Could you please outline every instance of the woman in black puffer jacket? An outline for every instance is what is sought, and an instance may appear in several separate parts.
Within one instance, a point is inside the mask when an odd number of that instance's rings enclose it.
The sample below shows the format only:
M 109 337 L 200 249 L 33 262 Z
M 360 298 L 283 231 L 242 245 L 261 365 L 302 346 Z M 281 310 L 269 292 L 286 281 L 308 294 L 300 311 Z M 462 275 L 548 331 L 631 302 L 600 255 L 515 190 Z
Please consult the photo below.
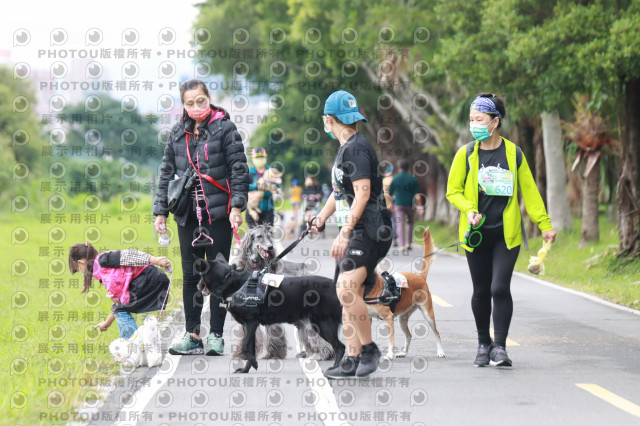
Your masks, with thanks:
M 182 355 L 193 354 L 222 355 L 224 346 L 222 336 L 226 309 L 220 306 L 221 300 L 210 295 L 211 318 L 209 334 L 204 345 L 199 335 L 203 297 L 197 288 L 200 277 L 193 270 L 195 258 L 213 259 L 221 252 L 228 261 L 232 236 L 232 226 L 239 227 L 243 221 L 241 213 L 246 207 L 249 179 L 247 162 L 241 137 L 227 112 L 210 104 L 211 97 L 204 82 L 198 79 L 192 79 L 180 85 L 180 95 L 184 107 L 183 121 L 172 128 L 162 162 L 157 195 L 153 212 L 157 217 L 155 222 L 156 232 L 166 233 L 166 219 L 168 215 L 167 192 L 169 182 L 177 176 L 181 176 L 190 168 L 200 173 L 190 193 L 192 200 L 186 213 L 174 216 L 178 227 L 183 273 L 183 294 L 186 324 L 186 332 L 182 340 L 169 349 L 169 353 Z M 192 243 L 202 231 L 213 240 L 213 244 L 193 247 Z M 197 204 L 201 207 L 203 228 L 198 229 Z M 199 239 L 210 241 L 206 236 Z

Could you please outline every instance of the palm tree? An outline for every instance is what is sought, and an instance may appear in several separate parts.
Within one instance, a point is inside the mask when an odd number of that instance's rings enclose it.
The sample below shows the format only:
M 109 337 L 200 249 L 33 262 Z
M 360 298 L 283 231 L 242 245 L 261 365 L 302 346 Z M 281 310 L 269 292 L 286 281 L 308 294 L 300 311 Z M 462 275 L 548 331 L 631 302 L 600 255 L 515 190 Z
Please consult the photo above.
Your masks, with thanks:
M 564 122 L 563 126 L 566 132 L 566 137 L 574 143 L 578 149 L 571 171 L 575 171 L 580 163 L 584 163 L 582 177 L 582 192 L 583 196 L 582 209 L 582 221 L 580 246 L 584 246 L 589 241 L 599 241 L 598 212 L 598 199 L 600 179 L 600 159 L 603 154 L 608 155 L 617 145 L 617 141 L 611 137 L 609 128 L 603 119 L 598 113 L 596 102 L 592 102 L 589 96 L 584 95 L 575 97 L 573 104 L 575 108 L 575 121 L 571 123 Z

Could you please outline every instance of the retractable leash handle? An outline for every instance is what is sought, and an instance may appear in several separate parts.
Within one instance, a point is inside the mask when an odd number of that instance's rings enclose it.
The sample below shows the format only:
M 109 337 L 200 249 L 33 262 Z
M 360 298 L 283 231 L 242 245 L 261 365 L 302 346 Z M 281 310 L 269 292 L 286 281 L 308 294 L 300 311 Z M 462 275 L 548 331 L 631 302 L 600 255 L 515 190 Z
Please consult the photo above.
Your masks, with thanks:
M 474 248 L 480 245 L 482 241 L 482 233 L 478 229 L 485 223 L 486 216 L 481 214 L 482 218 L 479 224 L 473 227 L 470 223 L 468 226 L 465 234 L 463 238 L 463 243 L 468 246 Z M 474 214 L 475 219 L 476 214 Z

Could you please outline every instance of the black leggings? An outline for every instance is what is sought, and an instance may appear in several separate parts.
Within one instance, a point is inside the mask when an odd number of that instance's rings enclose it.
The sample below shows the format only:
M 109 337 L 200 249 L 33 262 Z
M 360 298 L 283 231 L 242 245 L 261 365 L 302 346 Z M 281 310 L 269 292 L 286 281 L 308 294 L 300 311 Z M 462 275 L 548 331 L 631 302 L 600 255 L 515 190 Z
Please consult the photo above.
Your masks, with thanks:
M 483 238 L 481 243 L 472 253 L 465 251 L 473 283 L 473 293 L 471 304 L 477 328 L 479 342 L 483 344 L 489 344 L 491 340 L 489 331 L 493 300 L 494 339 L 496 344 L 505 346 L 513 311 L 513 303 L 510 291 L 510 284 L 514 267 L 519 253 L 520 245 L 510 250 L 506 247 L 502 226 L 495 229 L 487 230 L 481 229 Z
M 203 211 L 203 224 L 209 232 L 209 236 L 213 238 L 215 244 L 202 247 L 193 247 L 191 244 L 199 232 L 195 232 L 198 226 L 197 215 L 192 207 L 184 227 L 178 226 L 178 235 L 180 243 L 183 274 L 183 296 L 186 324 L 186 331 L 199 334 L 203 304 L 203 294 L 196 289 L 201 276 L 193 271 L 193 267 L 195 259 L 194 255 L 200 258 L 214 259 L 218 253 L 222 253 L 225 258 L 229 259 L 232 234 L 230 223 L 227 218 L 208 223 L 206 211 Z M 222 335 L 227 310 L 220 306 L 221 300 L 210 294 L 210 332 Z

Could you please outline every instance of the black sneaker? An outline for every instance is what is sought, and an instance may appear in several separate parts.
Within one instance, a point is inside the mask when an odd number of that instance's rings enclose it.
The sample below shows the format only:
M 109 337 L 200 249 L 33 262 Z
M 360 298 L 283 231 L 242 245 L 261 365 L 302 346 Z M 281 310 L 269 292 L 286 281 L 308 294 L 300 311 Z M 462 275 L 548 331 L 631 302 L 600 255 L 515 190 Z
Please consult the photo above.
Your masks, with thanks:
M 494 345 L 490 353 L 490 364 L 493 366 L 499 366 L 510 367 L 512 366 L 512 362 L 508 356 L 506 350 L 504 346 Z
M 336 366 L 328 369 L 323 373 L 327 378 L 332 379 L 355 378 L 357 369 L 360 362 L 360 357 L 344 356 L 340 363 Z
M 474 362 L 474 367 L 482 367 L 486 366 L 490 364 L 490 353 L 493 347 L 493 343 L 487 344 L 479 344 L 477 353 L 476 358 Z
M 374 341 L 372 343 L 362 346 L 361 359 L 358 367 L 356 373 L 356 377 L 361 378 L 365 378 L 369 376 L 375 372 L 378 368 L 379 362 L 381 356 L 381 352 Z

